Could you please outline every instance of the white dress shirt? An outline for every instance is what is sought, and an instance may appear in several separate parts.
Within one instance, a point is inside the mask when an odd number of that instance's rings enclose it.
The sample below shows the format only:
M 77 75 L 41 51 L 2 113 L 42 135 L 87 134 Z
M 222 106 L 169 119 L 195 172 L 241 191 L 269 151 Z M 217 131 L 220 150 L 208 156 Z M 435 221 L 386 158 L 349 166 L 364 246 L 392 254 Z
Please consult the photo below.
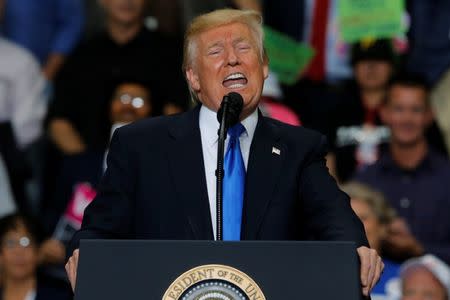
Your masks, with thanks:
M 202 106 L 199 113 L 199 123 L 201 138 L 205 171 L 206 180 L 210 209 L 214 237 L 216 237 L 216 178 L 215 173 L 217 166 L 217 158 L 218 136 L 219 123 L 217 120 L 217 113 L 204 106 Z M 239 138 L 241 151 L 246 170 L 247 168 L 251 144 L 258 120 L 258 112 L 256 109 L 254 112 L 241 122 L 246 130 Z M 228 147 L 228 143 L 229 139 L 227 138 L 225 142 L 225 154 Z

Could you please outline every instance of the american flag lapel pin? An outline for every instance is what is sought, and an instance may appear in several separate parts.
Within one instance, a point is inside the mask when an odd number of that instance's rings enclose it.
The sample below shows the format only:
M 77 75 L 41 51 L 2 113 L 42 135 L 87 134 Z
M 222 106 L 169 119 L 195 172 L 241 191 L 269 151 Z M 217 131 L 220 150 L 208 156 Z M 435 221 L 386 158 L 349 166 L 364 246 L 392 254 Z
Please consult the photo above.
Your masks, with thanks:
M 272 147 L 272 154 L 280 155 L 281 152 L 280 149 L 276 148 L 277 147 Z

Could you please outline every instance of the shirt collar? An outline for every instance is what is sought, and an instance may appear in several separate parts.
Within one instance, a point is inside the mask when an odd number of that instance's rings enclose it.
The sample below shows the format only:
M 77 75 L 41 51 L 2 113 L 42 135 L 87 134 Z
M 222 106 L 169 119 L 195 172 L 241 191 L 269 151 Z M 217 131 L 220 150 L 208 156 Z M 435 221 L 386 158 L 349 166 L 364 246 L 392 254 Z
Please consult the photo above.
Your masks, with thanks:
M 411 170 L 407 170 L 411 172 L 416 172 L 420 170 L 427 169 L 431 169 L 439 167 L 439 164 L 436 153 L 431 149 L 429 148 L 425 156 L 415 169 Z M 385 153 L 380 157 L 380 165 L 381 165 L 383 169 L 388 170 L 388 169 L 395 170 L 402 170 L 396 163 L 392 157 L 391 153 L 390 153 L 389 149 L 386 149 Z
M 213 146 L 218 140 L 218 135 L 219 123 L 217 120 L 217 113 L 206 107 L 207 106 L 202 105 L 200 110 L 199 117 L 199 124 L 201 133 L 205 138 L 209 146 Z M 252 140 L 255 132 L 258 121 L 258 110 L 256 109 L 255 111 L 243 120 L 242 119 L 241 123 L 247 131 L 242 134 Z

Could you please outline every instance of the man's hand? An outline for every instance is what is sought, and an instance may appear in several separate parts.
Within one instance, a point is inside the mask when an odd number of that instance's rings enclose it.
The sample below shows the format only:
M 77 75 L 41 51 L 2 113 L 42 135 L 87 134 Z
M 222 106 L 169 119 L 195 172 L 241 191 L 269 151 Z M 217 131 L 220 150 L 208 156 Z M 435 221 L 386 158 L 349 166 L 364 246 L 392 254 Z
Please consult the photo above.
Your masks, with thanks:
M 404 257 L 419 256 L 424 254 L 424 248 L 422 244 L 417 240 L 411 232 L 405 220 L 400 218 L 398 218 L 389 225 L 388 231 L 388 235 L 386 239 L 386 244 L 392 254 Z
M 385 242 L 387 247 L 391 253 L 397 256 L 404 257 L 408 258 L 423 255 L 425 251 L 423 245 L 411 234 L 404 235 L 402 234 L 392 234 L 387 237 Z
M 47 239 L 41 246 L 39 250 L 39 260 L 41 264 L 59 264 L 64 262 L 66 254 L 66 250 L 64 245 L 59 241 L 55 239 Z
M 49 127 L 49 135 L 53 141 L 61 151 L 68 155 L 72 155 L 79 154 L 86 151 L 87 146 L 83 141 L 80 134 L 75 128 L 67 119 L 58 118 L 51 121 Z
M 74 250 L 73 254 L 69 259 L 65 266 L 66 271 L 71 285 L 73 292 L 75 288 L 76 279 L 77 275 L 77 271 L 79 256 L 79 250 L 77 249 L 75 250 Z
M 60 54 L 55 53 L 51 53 L 48 57 L 43 67 L 43 73 L 47 80 L 52 81 L 55 77 L 56 75 L 63 65 L 65 60 L 65 56 Z
M 389 233 L 392 234 L 396 234 L 407 235 L 411 234 L 410 228 L 409 227 L 405 220 L 402 218 L 396 218 L 389 224 L 388 229 Z
M 372 249 L 362 246 L 357 249 L 361 264 L 360 276 L 362 285 L 362 291 L 365 296 L 369 296 L 370 292 L 378 281 L 384 268 L 384 264 L 381 259 L 376 250 Z

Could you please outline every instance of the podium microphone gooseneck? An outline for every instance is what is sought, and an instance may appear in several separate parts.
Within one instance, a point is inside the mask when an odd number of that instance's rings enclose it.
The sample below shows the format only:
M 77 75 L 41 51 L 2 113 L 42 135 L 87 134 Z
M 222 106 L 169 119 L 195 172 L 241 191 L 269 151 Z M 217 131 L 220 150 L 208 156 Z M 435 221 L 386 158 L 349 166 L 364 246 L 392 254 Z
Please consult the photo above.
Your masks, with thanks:
M 219 110 L 217 114 L 217 118 L 220 125 L 218 133 L 218 153 L 217 158 L 216 181 L 216 217 L 217 241 L 223 241 L 223 192 L 224 162 L 224 146 L 228 128 L 229 128 L 239 122 L 239 117 L 243 107 L 243 99 L 241 95 L 234 92 L 232 92 L 224 96 Z

